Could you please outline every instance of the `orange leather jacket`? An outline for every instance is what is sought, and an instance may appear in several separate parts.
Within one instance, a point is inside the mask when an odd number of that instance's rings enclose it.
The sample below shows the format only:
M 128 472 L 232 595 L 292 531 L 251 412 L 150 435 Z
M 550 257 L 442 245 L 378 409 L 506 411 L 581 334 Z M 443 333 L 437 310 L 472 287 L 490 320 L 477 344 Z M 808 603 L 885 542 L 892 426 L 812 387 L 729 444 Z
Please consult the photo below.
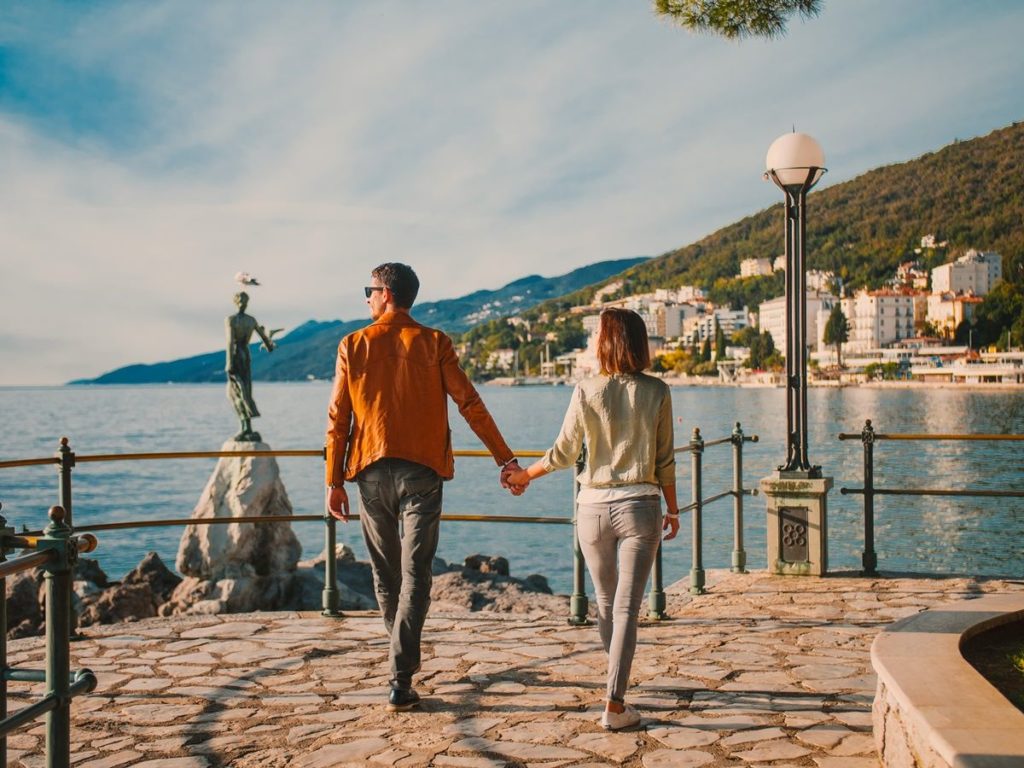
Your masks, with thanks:
M 352 481 L 363 468 L 382 458 L 400 458 L 426 465 L 448 480 L 454 476 L 454 463 L 448 419 L 447 396 L 453 397 L 463 417 L 501 466 L 514 457 L 472 383 L 461 369 L 450 338 L 443 332 L 421 325 L 406 312 L 387 312 L 372 324 L 343 338 L 339 344 L 335 381 L 329 405 L 326 439 L 326 484 L 339 486 L 343 480 Z

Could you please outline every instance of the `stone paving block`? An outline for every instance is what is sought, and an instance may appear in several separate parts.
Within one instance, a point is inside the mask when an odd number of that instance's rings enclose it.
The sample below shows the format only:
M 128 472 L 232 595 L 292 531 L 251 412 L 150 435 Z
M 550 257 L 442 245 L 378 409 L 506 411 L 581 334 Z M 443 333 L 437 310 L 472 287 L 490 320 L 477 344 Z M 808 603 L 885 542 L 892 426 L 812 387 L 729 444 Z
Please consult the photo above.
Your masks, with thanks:
M 748 744 L 755 742 L 762 743 L 777 739 L 786 737 L 786 733 L 780 728 L 765 728 L 742 731 L 722 739 L 721 744 L 729 747 Z
M 814 756 L 813 759 L 818 768 L 880 768 L 880 762 L 877 756 L 853 757 L 819 756 Z
M 839 745 L 831 750 L 832 754 L 838 756 L 852 756 L 875 753 L 876 749 L 873 734 L 853 734 L 844 739 Z M 1024 764 L 1024 758 L 1020 761 Z
M 828 749 L 833 747 L 852 733 L 846 726 L 833 723 L 818 725 L 798 731 L 795 736 L 798 740 L 810 745 Z
M 118 768 L 119 766 L 134 765 L 143 755 L 137 752 L 129 750 L 125 750 L 93 760 L 89 760 L 80 764 L 79 768 Z
M 480 736 L 492 728 L 505 722 L 503 718 L 483 717 L 470 717 L 450 724 L 444 727 L 443 733 L 454 736 Z
M 676 750 L 658 749 L 645 753 L 642 759 L 643 768 L 698 768 L 714 761 L 714 756 L 708 753 L 694 750 Z
M 335 768 L 339 765 L 350 762 L 363 763 L 372 755 L 387 750 L 391 744 L 385 739 L 378 737 L 361 739 L 341 744 L 330 744 L 319 748 L 298 757 L 293 764 L 297 768 Z
M 510 741 L 521 741 L 537 743 L 563 743 L 578 731 L 580 723 L 568 720 L 557 720 L 546 722 L 538 722 L 532 719 L 508 728 L 500 730 L 498 734 L 500 739 Z
M 586 733 L 580 735 L 568 742 L 569 747 L 579 749 L 599 755 L 620 764 L 628 758 L 635 754 L 640 745 L 640 741 L 634 736 L 628 733 Z
M 674 750 L 684 750 L 696 747 L 708 746 L 719 740 L 720 734 L 714 731 L 687 727 L 663 727 L 648 728 L 648 734 L 662 744 Z
M 740 758 L 749 763 L 760 761 L 776 761 L 786 759 L 794 759 L 810 754 L 811 750 L 791 742 L 780 740 L 746 751 L 734 752 L 732 756 Z
M 517 742 L 498 741 L 481 737 L 469 737 L 453 744 L 450 749 L 457 752 L 465 752 L 490 753 L 512 758 L 523 761 L 533 761 L 565 759 L 578 759 L 587 756 L 582 752 L 564 747 Z
M 434 759 L 433 764 L 439 768 L 505 768 L 507 762 L 503 760 L 499 760 L 483 757 L 470 757 L 443 755 L 437 755 Z
M 210 764 L 206 758 L 201 756 L 192 756 L 188 757 L 183 757 L 149 760 L 137 764 L 134 768 L 207 768 Z

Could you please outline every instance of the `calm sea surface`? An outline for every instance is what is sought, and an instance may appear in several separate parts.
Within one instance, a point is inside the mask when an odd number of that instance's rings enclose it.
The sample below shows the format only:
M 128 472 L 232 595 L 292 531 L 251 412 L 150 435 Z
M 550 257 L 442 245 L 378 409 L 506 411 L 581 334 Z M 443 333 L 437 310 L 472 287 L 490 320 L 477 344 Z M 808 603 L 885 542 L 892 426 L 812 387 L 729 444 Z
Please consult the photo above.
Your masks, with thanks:
M 51 455 L 65 434 L 78 454 L 161 451 L 216 450 L 238 427 L 221 385 L 25 388 L 0 389 L 0 460 Z M 810 458 L 836 479 L 829 501 L 829 553 L 832 569 L 857 569 L 862 547 L 862 497 L 840 495 L 837 488 L 862 486 L 861 442 L 838 442 L 838 432 L 858 432 L 869 417 L 879 432 L 1024 433 L 1024 393 L 945 390 L 811 389 L 810 394 Z M 887 497 L 876 501 L 876 546 L 882 570 L 1024 576 L 1024 501 Z M 215 459 L 82 464 L 74 470 L 74 510 L 77 523 L 189 516 L 215 464 Z M 1024 443 L 876 443 L 876 484 L 882 487 L 1024 488 Z M 737 420 L 761 442 L 745 446 L 744 483 L 752 488 L 784 458 L 785 395 L 782 389 L 708 388 L 673 389 L 677 445 L 685 445 L 696 425 L 708 440 L 728 435 Z M 476 552 L 507 556 L 514 576 L 542 572 L 561 593 L 571 590 L 571 527 L 450 522 L 443 526 L 439 555 L 454 562 Z M 518 500 L 500 489 L 491 459 L 458 459 L 455 479 L 445 486 L 445 510 L 450 513 L 569 516 L 571 508 L 571 474 L 567 471 L 540 479 Z M 322 440 L 329 386 L 325 383 L 257 383 L 255 394 L 263 416 L 255 425 L 274 449 L 318 449 Z M 481 387 L 482 394 L 513 449 L 546 449 L 555 437 L 572 387 Z M 46 509 L 57 501 L 57 474 L 53 467 L 0 470 L 0 501 L 11 526 L 42 527 Z M 119 579 L 151 549 L 173 565 L 182 529 L 153 528 L 102 533 L 97 557 L 110 576 Z M 322 460 L 279 458 L 283 479 L 296 514 L 320 514 L 323 501 Z M 732 503 L 729 498 L 705 508 L 704 566 L 729 566 L 732 543 Z M 765 502 L 756 496 L 746 500 L 745 540 L 750 568 L 765 567 Z M 705 497 L 731 485 L 731 447 L 726 445 L 706 449 L 704 472 Z M 681 536 L 664 547 L 666 584 L 686 576 L 690 566 L 689 517 L 684 515 Z M 318 523 L 295 524 L 306 559 L 323 549 L 323 526 Z M 479 449 L 479 442 L 453 409 L 453 441 L 456 448 Z M 690 455 L 679 455 L 679 502 L 689 502 Z M 358 524 L 339 525 L 339 537 L 365 557 Z

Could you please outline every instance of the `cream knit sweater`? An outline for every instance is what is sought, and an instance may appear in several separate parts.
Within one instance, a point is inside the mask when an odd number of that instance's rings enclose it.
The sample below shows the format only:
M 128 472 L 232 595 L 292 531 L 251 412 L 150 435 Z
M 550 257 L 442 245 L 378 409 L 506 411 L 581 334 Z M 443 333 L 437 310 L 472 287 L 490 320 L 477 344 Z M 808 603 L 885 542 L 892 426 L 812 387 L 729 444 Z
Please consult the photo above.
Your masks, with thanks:
M 610 487 L 642 483 L 664 486 L 675 484 L 675 465 L 670 388 L 659 379 L 642 373 L 603 375 L 581 381 L 576 387 L 557 439 L 540 461 L 547 472 L 570 467 L 575 463 L 582 447 L 586 447 L 586 465 L 579 479 L 581 485 L 589 487 Z

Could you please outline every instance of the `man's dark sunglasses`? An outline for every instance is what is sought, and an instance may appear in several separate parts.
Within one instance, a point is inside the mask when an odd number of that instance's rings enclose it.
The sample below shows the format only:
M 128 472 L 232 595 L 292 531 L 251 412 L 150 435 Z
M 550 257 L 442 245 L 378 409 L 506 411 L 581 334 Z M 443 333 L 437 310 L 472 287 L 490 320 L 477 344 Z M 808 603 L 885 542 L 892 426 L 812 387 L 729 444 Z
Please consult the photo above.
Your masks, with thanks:
M 374 291 L 383 291 L 385 287 L 381 286 L 368 286 L 364 288 L 365 298 L 370 298 Z

